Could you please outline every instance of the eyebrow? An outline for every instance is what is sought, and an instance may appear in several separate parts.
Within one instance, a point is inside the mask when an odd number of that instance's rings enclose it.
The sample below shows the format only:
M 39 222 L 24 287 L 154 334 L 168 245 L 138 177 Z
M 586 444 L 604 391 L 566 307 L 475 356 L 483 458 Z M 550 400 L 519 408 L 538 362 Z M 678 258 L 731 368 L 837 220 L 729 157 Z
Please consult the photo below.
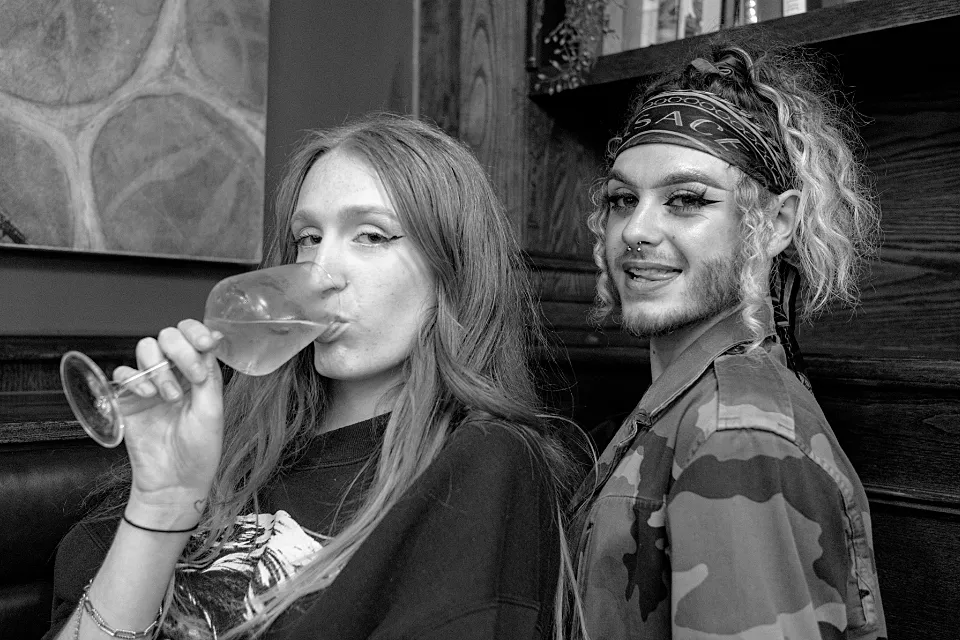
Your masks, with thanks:
M 343 208 L 338 213 L 339 219 L 348 219 L 369 216 L 373 216 L 386 218 L 394 222 L 399 223 L 398 215 L 390 208 L 374 205 L 352 205 Z M 301 220 L 307 222 L 311 216 L 310 211 L 305 209 L 298 209 L 292 215 L 290 221 L 291 226 L 296 222 Z
M 721 190 L 729 191 L 730 188 L 720 183 L 712 176 L 704 172 L 693 169 L 685 169 L 667 174 L 659 178 L 653 188 L 696 182 Z M 607 181 L 616 180 L 632 187 L 637 187 L 636 183 L 625 174 L 619 170 L 612 168 L 607 177 Z

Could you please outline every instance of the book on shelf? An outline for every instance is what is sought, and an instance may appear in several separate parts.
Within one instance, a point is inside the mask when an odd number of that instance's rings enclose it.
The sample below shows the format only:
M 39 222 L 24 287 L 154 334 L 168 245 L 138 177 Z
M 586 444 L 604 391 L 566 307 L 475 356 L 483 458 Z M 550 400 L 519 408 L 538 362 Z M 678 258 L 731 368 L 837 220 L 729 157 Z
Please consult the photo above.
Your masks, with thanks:
M 782 0 L 782 16 L 788 16 L 803 13 L 820 9 L 858 1 L 859 0 Z
M 650 20 L 644 18 L 643 12 L 646 5 L 650 4 L 650 0 L 623 0 L 623 49 L 626 50 L 649 46 L 657 41 L 655 33 L 653 38 L 649 38 Z M 657 5 L 657 0 L 653 0 L 653 4 Z M 654 17 L 654 25 L 657 19 Z
M 722 7 L 720 25 L 721 29 L 737 27 L 746 24 L 746 0 L 722 0 Z
M 843 4 L 845 0 L 722 0 L 721 28 L 729 28 L 771 20 L 787 16 L 795 15 L 837 4 Z
M 710 33 L 718 31 L 721 27 L 722 18 L 723 0 L 703 0 L 702 4 L 701 33 Z
M 676 40 L 678 36 L 679 26 L 679 8 L 680 0 L 659 0 L 657 20 L 657 31 L 656 42 L 661 43 Z
M 604 29 L 601 50 L 601 54 L 605 55 L 619 52 L 626 49 L 624 37 L 624 4 L 626 0 L 607 0 L 604 4 Z
M 724 0 L 680 0 L 679 7 L 678 38 L 685 38 L 713 32 L 720 30 L 722 4 Z
M 782 9 L 782 16 L 789 16 L 807 12 L 807 0 L 783 0 Z
M 714 32 L 722 29 L 766 21 L 859 0 L 605 0 L 605 25 L 602 53 L 609 54 Z
M 624 49 L 634 49 L 649 46 L 658 42 L 657 37 L 659 0 L 624 0 L 624 20 L 623 24 L 624 38 Z
M 784 15 L 785 5 L 791 0 L 755 0 L 748 5 L 748 23 L 762 22 L 782 17 Z
M 641 0 L 642 16 L 642 46 L 647 46 L 657 43 L 657 38 L 659 8 L 660 0 Z
M 678 5 L 678 29 L 677 38 L 681 39 L 694 36 L 700 34 L 700 21 L 695 11 L 694 0 L 679 0 Z

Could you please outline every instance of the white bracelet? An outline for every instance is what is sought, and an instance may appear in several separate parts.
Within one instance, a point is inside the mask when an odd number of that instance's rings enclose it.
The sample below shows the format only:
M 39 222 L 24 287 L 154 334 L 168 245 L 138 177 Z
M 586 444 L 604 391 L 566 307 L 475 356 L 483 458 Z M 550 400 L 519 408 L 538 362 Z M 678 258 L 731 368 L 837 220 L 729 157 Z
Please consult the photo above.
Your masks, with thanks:
M 163 611 L 162 605 L 159 609 L 156 619 L 143 631 L 133 631 L 111 628 L 93 605 L 88 596 L 88 591 L 93 581 L 92 578 L 84 588 L 79 603 L 80 610 L 75 631 L 75 639 L 79 637 L 80 619 L 85 611 L 94 621 L 102 632 L 113 638 L 118 638 L 122 640 L 137 640 L 154 636 L 154 631 L 159 627 Z

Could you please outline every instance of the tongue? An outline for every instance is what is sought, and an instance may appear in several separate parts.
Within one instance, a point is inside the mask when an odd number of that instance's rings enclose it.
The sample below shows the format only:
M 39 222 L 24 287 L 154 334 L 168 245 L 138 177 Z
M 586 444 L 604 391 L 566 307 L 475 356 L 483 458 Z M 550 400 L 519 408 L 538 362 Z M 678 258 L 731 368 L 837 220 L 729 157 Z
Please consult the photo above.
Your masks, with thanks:
M 645 269 L 635 269 L 630 271 L 631 275 L 636 278 L 641 278 L 651 280 L 663 280 L 668 279 L 679 273 L 677 270 Z

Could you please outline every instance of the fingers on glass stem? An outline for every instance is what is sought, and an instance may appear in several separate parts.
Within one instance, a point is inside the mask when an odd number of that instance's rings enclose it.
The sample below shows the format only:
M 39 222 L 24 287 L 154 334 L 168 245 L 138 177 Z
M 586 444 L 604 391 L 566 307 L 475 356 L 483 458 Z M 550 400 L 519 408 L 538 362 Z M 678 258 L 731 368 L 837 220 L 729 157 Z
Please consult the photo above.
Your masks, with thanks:
M 177 359 L 172 356 L 181 341 L 186 342 L 176 329 L 169 328 L 162 331 L 157 339 L 145 338 L 139 342 L 136 350 L 138 365 L 143 372 L 149 370 L 148 377 L 163 399 L 169 401 L 175 401 L 182 397 L 182 390 L 175 377 L 171 366 L 160 366 L 163 362 L 168 360 L 175 364 Z M 180 335 L 180 341 L 176 340 L 176 335 Z
M 157 388 L 153 383 L 149 376 L 148 370 L 142 371 L 126 366 L 120 366 L 115 369 L 113 375 L 114 383 L 142 397 L 151 397 L 157 394 Z

